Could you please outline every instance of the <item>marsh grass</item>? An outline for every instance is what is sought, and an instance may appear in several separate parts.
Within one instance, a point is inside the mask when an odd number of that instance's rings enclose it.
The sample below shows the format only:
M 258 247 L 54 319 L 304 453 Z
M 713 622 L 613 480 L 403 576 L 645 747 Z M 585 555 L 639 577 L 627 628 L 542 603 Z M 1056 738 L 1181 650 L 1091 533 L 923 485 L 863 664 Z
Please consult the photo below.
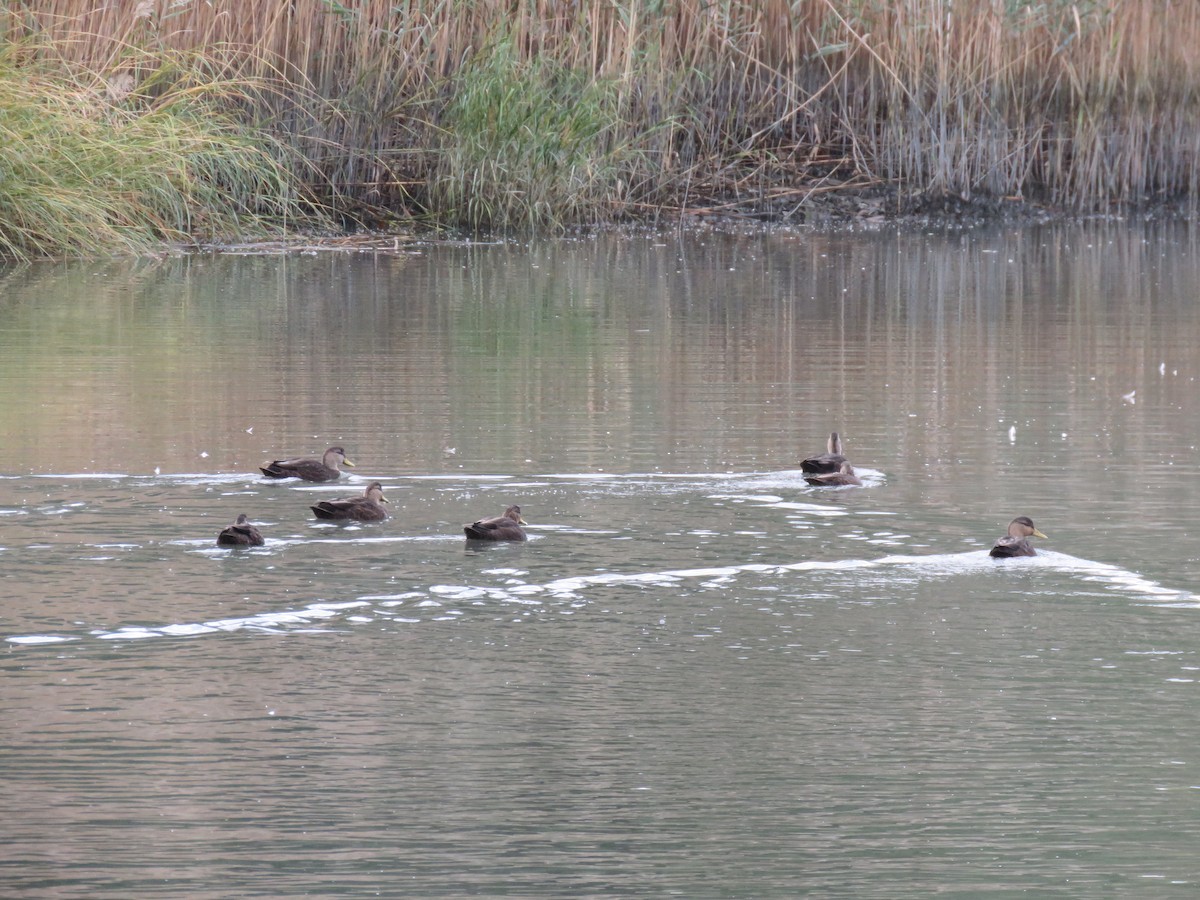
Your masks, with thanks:
M 291 220 L 311 221 L 315 214 L 299 202 L 294 174 L 285 163 L 286 150 L 243 121 L 252 87 L 212 72 L 211 60 L 170 50 L 152 54 L 127 51 L 106 78 L 55 59 L 42 48 L 9 43 L 0 47 L 0 144 L 4 146 L 0 186 L 0 255 L 12 258 L 146 252 L 169 240 L 222 239 L 277 230 Z
M 849 186 L 890 185 L 896 197 L 1020 198 L 1075 210 L 1110 209 L 1165 199 L 1198 199 L 1200 189 L 1200 5 L 1178 0 L 1111 0 L 1107 2 L 903 0 L 581 0 L 418 0 L 414 2 L 183 0 L 96 4 L 85 0 L 12 0 L 0 14 L 0 32 L 20 40 L 34 34 L 89 71 L 110 74 L 128 47 L 221 57 L 231 77 L 275 84 L 241 107 L 306 158 L 308 185 L 332 203 L 372 206 L 480 227 L 545 227 L 575 222 L 780 204 L 801 212 L 813 195 Z
M 469 61 L 450 83 L 450 98 L 442 114 L 437 165 L 430 180 L 429 202 L 446 218 L 467 226 L 534 230 L 568 222 L 595 222 L 612 218 L 612 207 L 621 204 L 629 178 L 642 162 L 640 148 L 620 137 L 623 127 L 621 103 L 616 79 L 598 78 L 564 67 L 554 58 L 521 59 L 506 38 Z

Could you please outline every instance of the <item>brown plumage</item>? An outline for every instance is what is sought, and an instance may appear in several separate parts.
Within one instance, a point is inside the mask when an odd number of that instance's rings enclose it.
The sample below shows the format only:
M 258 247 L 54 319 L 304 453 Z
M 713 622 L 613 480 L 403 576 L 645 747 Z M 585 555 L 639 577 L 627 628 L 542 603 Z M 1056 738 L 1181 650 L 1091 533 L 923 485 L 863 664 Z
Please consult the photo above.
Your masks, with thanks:
M 321 459 L 300 457 L 274 461 L 260 468 L 265 477 L 282 478 L 294 477 L 314 482 L 336 481 L 342 474 L 339 467 L 342 463 L 353 468 L 354 463 L 346 458 L 345 450 L 338 445 L 327 449 Z
M 463 526 L 467 539 L 487 541 L 527 541 L 527 536 L 522 526 L 526 524 L 521 515 L 520 506 L 514 505 L 508 508 L 503 515 L 479 520 Z
M 846 461 L 840 436 L 838 432 L 831 432 L 827 444 L 827 452 L 802 460 L 801 465 L 802 472 L 809 474 L 829 474 L 838 472 L 842 464 Z
M 381 521 L 388 516 L 382 504 L 388 502 L 383 495 L 382 487 L 379 482 L 373 482 L 366 489 L 363 496 L 341 499 L 322 501 L 311 507 L 317 518 L 328 520 L 372 522 Z
M 1007 535 L 998 539 L 989 552 L 989 557 L 1004 558 L 1038 555 L 1028 539 L 1031 536 L 1045 539 L 1046 535 L 1040 532 L 1028 516 L 1019 516 L 1011 521 L 1007 530 Z
M 862 482 L 848 461 L 844 461 L 836 472 L 821 474 L 805 474 L 804 479 L 808 484 L 816 486 L 862 486 Z
M 260 546 L 265 543 L 264 539 L 258 528 L 249 522 L 248 517 L 244 514 L 239 514 L 234 524 L 227 527 L 220 532 L 216 540 L 219 546 L 233 547 Z

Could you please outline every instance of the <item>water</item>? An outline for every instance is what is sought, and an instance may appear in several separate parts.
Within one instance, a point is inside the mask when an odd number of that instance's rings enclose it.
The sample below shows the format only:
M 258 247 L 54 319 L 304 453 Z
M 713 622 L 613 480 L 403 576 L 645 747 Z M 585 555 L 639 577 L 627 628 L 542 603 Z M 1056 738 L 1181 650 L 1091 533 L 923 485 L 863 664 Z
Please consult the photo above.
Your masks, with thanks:
M 394 896 L 684 897 L 1193 896 L 1200 881 L 1196 696 L 1200 645 L 1197 447 L 1200 443 L 1200 241 L 1190 225 L 1114 223 L 956 234 L 637 236 L 513 245 L 416 245 L 391 255 L 219 256 L 25 267 L 0 275 L 0 605 L 4 895 L 69 897 Z M 339 443 L 358 465 L 333 486 L 265 481 L 256 466 Z M 307 507 L 319 499 L 356 494 L 380 479 L 393 515 L 378 526 L 318 524 Z M 837 428 L 865 487 L 812 489 L 797 469 Z M 530 525 L 527 544 L 466 548 L 460 525 L 519 502 Z M 992 562 L 985 551 L 1015 514 L 1030 514 L 1047 536 L 1034 559 Z M 214 536 L 243 511 L 264 530 L 264 548 L 217 550 Z

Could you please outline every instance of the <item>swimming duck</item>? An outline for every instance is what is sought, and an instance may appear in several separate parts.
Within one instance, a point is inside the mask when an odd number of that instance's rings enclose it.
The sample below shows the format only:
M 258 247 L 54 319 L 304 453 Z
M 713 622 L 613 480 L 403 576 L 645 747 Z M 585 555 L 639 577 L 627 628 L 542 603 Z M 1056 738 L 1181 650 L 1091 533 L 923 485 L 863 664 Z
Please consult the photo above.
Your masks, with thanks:
M 239 514 L 234 524 L 227 527 L 220 532 L 217 538 L 217 545 L 231 547 L 260 546 L 265 543 L 264 539 L 258 528 L 249 522 L 248 517 L 244 514 Z
M 382 521 L 388 515 L 381 504 L 388 502 L 383 495 L 381 482 L 373 482 L 366 489 L 362 496 L 350 498 L 322 501 L 311 507 L 317 518 L 329 520 L 373 522 Z
M 1045 535 L 1036 528 L 1032 520 L 1026 516 L 1019 516 L 1011 521 L 1007 530 L 1007 535 L 998 539 L 989 552 L 989 557 L 1004 558 L 1024 556 L 1037 556 L 1036 552 L 1028 539 L 1032 536 L 1045 539 Z
M 321 459 L 311 458 L 293 458 L 274 461 L 260 468 L 265 477 L 280 478 L 296 477 L 306 481 L 321 482 L 337 480 L 342 475 L 338 465 L 355 466 L 353 462 L 346 458 L 345 450 L 338 445 L 327 449 Z
M 855 472 L 849 461 L 843 461 L 837 471 L 825 474 L 805 474 L 804 479 L 808 484 L 816 486 L 844 486 L 849 485 L 862 486 L 862 482 Z
M 831 432 L 827 444 L 827 452 L 801 461 L 801 472 L 812 474 L 830 474 L 838 472 L 842 464 L 847 461 L 844 455 L 841 439 L 838 432 Z
M 467 539 L 489 541 L 527 541 L 527 535 L 521 526 L 528 524 L 522 519 L 520 507 L 512 504 L 503 515 L 479 520 L 463 526 Z

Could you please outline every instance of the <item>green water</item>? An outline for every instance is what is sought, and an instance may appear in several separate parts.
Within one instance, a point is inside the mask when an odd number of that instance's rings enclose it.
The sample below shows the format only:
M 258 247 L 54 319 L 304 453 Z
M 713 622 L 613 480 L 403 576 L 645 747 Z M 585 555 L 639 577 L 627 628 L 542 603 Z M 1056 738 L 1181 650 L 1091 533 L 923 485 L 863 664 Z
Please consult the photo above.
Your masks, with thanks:
M 1200 876 L 1196 697 L 1200 510 L 1200 243 L 1188 225 L 1096 224 L 980 233 L 611 237 L 521 245 L 416 245 L 397 255 L 223 256 L 36 266 L 0 272 L 0 678 L 3 894 L 24 897 L 468 896 L 615 897 L 1193 896 Z M 265 481 L 259 464 L 340 443 L 358 465 L 333 485 Z M 808 487 L 797 468 L 837 428 L 866 486 L 834 490 Z M 378 525 L 329 526 L 308 510 L 317 500 L 359 494 L 372 479 L 382 481 L 392 516 Z M 531 540 L 479 550 L 465 546 L 461 525 L 520 502 Z M 1030 514 L 1047 536 L 1034 559 L 994 562 L 984 552 L 1015 514 Z M 266 546 L 242 552 L 217 549 L 215 535 L 243 511 L 264 531 Z

